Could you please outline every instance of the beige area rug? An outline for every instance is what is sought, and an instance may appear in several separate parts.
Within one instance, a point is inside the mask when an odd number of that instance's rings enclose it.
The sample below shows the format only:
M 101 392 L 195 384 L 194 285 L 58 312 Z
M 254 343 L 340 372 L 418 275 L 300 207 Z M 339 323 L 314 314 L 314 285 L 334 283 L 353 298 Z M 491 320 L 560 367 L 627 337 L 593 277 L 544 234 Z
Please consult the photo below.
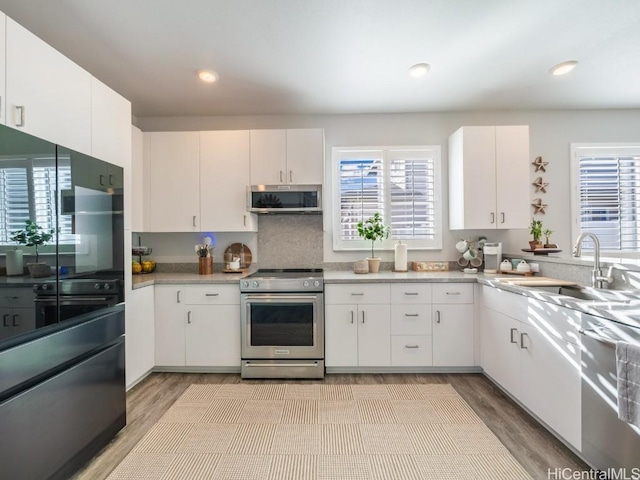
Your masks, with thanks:
M 110 475 L 109 480 L 135 479 L 190 480 L 361 480 L 432 479 L 436 480 L 495 479 L 514 480 L 531 478 L 489 429 L 449 384 L 361 385 L 290 384 L 192 384 Z

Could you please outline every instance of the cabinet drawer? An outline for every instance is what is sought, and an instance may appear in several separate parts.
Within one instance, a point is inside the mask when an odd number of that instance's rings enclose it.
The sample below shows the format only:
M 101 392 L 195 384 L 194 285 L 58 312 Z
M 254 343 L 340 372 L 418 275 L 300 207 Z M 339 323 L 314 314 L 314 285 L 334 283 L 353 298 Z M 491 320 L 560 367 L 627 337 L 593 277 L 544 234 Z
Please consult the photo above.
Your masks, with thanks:
M 390 289 L 389 284 L 335 284 L 333 285 L 327 285 L 325 289 L 325 303 L 330 304 L 388 304 L 390 301 Z
M 431 305 L 418 304 L 416 305 L 391 305 L 391 335 L 431 335 L 432 324 L 431 317 Z
M 473 283 L 442 283 L 433 285 L 433 297 L 432 302 L 435 304 L 449 304 L 472 303 L 474 302 L 473 288 L 474 288 Z
M 190 286 L 184 290 L 185 292 L 185 303 L 188 304 L 202 305 L 215 304 L 240 304 L 240 293 L 238 285 L 211 285 L 209 286 Z
M 405 283 L 398 284 L 391 284 L 391 303 L 404 304 L 420 304 L 431 303 L 432 292 L 432 288 L 431 284 Z
M 391 336 L 391 366 L 432 366 L 432 336 Z

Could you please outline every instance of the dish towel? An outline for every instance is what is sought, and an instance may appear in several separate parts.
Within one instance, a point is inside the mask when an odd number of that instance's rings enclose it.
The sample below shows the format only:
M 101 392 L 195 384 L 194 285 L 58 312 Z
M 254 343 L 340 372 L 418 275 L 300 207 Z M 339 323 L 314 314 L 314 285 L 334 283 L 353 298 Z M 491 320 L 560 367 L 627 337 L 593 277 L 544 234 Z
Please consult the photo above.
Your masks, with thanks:
M 636 426 L 640 427 L 640 346 L 633 345 L 625 342 L 616 342 L 616 349 L 617 382 L 618 414 L 619 419 Z

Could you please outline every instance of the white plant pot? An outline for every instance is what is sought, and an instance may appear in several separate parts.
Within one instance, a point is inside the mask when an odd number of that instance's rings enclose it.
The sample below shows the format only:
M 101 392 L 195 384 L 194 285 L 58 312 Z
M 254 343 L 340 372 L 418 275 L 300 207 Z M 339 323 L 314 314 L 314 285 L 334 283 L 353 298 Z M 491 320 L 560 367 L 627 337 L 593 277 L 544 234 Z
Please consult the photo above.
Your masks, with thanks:
M 29 270 L 30 275 L 34 278 L 47 277 L 52 274 L 51 266 L 45 263 L 26 263 Z
M 6 250 L 6 272 L 7 276 L 23 275 L 24 271 L 23 258 L 23 250 Z
M 378 273 L 380 265 L 381 259 L 380 257 L 367 257 L 366 260 L 368 261 L 369 267 L 369 272 L 372 273 Z

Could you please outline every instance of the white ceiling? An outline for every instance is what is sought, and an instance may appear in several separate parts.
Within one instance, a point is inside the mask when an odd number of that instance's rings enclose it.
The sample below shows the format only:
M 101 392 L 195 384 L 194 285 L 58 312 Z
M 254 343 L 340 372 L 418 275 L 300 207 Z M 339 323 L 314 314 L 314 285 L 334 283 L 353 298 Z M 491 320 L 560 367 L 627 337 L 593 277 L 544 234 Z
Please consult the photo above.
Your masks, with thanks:
M 411 112 L 467 110 L 609 108 L 640 108 L 640 0 L 0 0 L 0 9 L 132 101 L 134 116 L 170 116 Z M 566 60 L 579 60 L 579 66 L 565 77 L 551 77 L 549 67 Z M 408 66 L 422 61 L 432 65 L 429 78 L 415 79 L 407 75 Z M 197 79 L 195 71 L 211 67 L 221 76 L 218 82 L 208 86 Z

